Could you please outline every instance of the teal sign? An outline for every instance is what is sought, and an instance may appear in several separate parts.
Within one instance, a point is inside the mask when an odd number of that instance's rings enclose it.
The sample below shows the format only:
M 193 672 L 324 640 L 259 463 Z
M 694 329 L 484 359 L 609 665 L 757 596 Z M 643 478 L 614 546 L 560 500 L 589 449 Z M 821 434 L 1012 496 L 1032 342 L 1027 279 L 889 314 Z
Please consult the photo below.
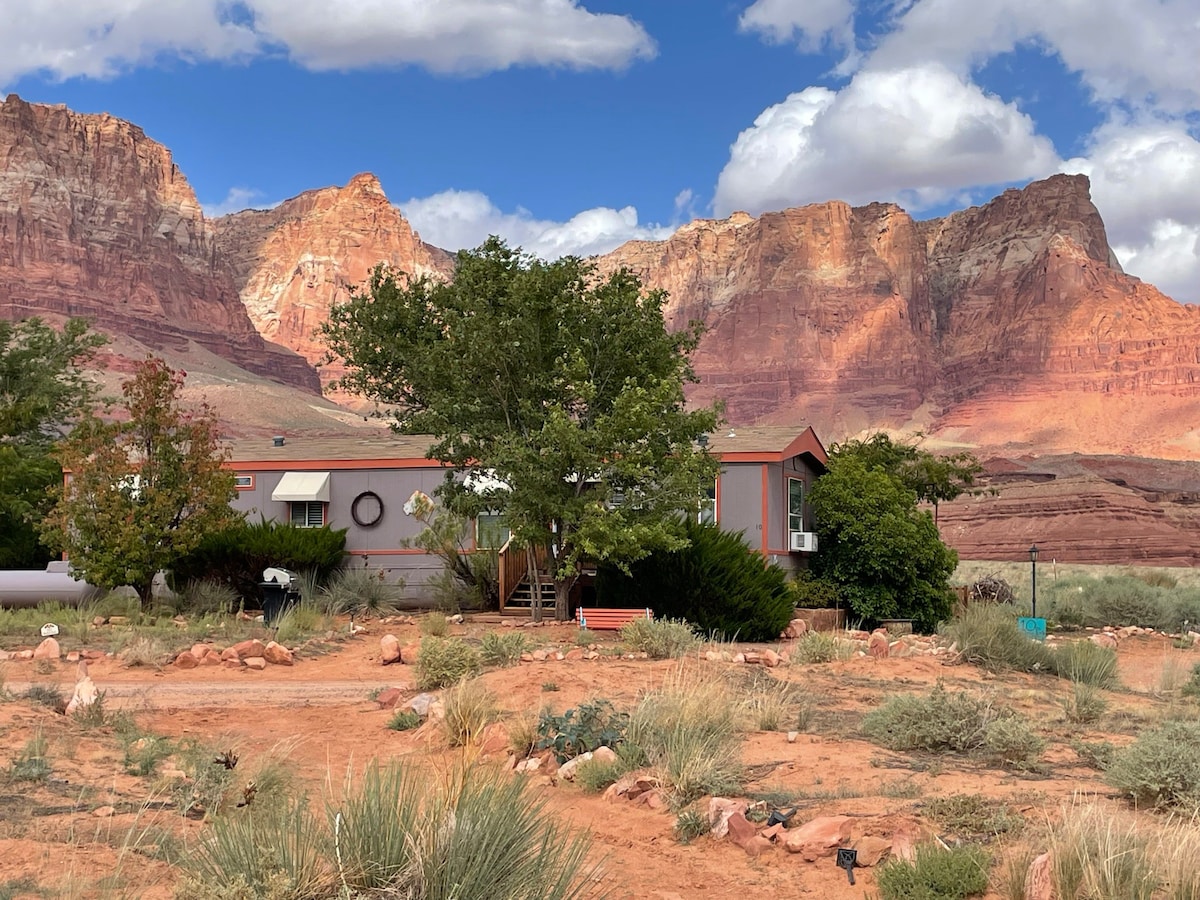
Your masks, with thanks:
M 1044 641 L 1046 637 L 1046 621 L 1044 618 L 1020 617 L 1018 621 L 1019 626 L 1026 635 L 1032 638 L 1040 641 Z

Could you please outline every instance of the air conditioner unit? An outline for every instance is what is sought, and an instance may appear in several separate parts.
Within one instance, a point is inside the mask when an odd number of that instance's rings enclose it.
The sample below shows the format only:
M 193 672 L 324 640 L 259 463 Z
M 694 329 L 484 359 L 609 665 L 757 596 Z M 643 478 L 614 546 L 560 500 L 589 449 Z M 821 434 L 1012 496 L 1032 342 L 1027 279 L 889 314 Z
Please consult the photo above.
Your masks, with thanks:
M 791 552 L 817 552 L 817 534 L 810 532 L 802 532 L 794 531 L 790 533 L 790 541 L 789 548 Z

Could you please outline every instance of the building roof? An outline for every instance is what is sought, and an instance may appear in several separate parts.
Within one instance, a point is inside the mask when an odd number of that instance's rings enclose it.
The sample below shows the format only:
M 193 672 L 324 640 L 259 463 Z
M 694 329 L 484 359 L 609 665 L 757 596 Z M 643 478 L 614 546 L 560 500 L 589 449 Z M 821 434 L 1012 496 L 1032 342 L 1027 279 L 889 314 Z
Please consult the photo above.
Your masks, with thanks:
M 286 436 L 282 446 L 275 446 L 271 437 L 232 441 L 230 467 L 245 471 L 291 469 L 422 467 L 439 465 L 424 455 L 435 440 L 428 435 L 402 435 L 388 433 L 368 436 Z M 727 427 L 709 435 L 708 449 L 724 461 L 757 462 L 778 461 L 804 454 L 811 455 L 823 468 L 828 461 L 825 449 L 811 427 L 780 426 Z

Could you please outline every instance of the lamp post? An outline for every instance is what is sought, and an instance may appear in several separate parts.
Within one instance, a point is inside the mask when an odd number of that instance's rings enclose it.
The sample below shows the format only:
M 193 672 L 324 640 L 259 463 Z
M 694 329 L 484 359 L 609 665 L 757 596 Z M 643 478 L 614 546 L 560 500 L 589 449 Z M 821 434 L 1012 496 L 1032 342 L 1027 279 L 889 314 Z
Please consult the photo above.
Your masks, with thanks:
M 1029 549 L 1029 556 L 1031 564 L 1032 592 L 1032 609 L 1031 618 L 1037 618 L 1036 603 L 1037 605 L 1037 597 L 1036 566 L 1039 550 L 1036 544 L 1032 544 Z

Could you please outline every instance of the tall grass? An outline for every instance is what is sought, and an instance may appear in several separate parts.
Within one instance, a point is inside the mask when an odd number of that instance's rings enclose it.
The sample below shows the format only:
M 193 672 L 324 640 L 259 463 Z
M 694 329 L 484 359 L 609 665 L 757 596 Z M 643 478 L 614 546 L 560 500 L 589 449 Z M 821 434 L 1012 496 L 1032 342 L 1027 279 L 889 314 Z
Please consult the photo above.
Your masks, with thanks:
M 517 664 L 526 648 L 526 637 L 519 632 L 500 633 L 488 630 L 482 637 L 480 651 L 482 661 L 485 666 L 507 667 Z
M 1118 898 L 1125 900 L 1151 900 L 1159 884 L 1150 838 L 1130 817 L 1111 813 L 1097 804 L 1074 805 L 1064 809 L 1061 823 L 1050 831 L 1052 858 L 1051 877 L 1056 896 L 1067 898 L 1081 897 Z
M 443 728 L 451 746 L 465 746 L 475 741 L 487 725 L 496 720 L 498 713 L 495 697 L 479 679 L 464 679 L 444 693 L 443 699 L 444 709 Z
M 635 650 L 647 653 L 652 658 L 657 659 L 680 658 L 699 645 L 699 638 L 688 623 L 671 619 L 652 620 L 644 618 L 630 620 L 620 628 L 621 641 Z

